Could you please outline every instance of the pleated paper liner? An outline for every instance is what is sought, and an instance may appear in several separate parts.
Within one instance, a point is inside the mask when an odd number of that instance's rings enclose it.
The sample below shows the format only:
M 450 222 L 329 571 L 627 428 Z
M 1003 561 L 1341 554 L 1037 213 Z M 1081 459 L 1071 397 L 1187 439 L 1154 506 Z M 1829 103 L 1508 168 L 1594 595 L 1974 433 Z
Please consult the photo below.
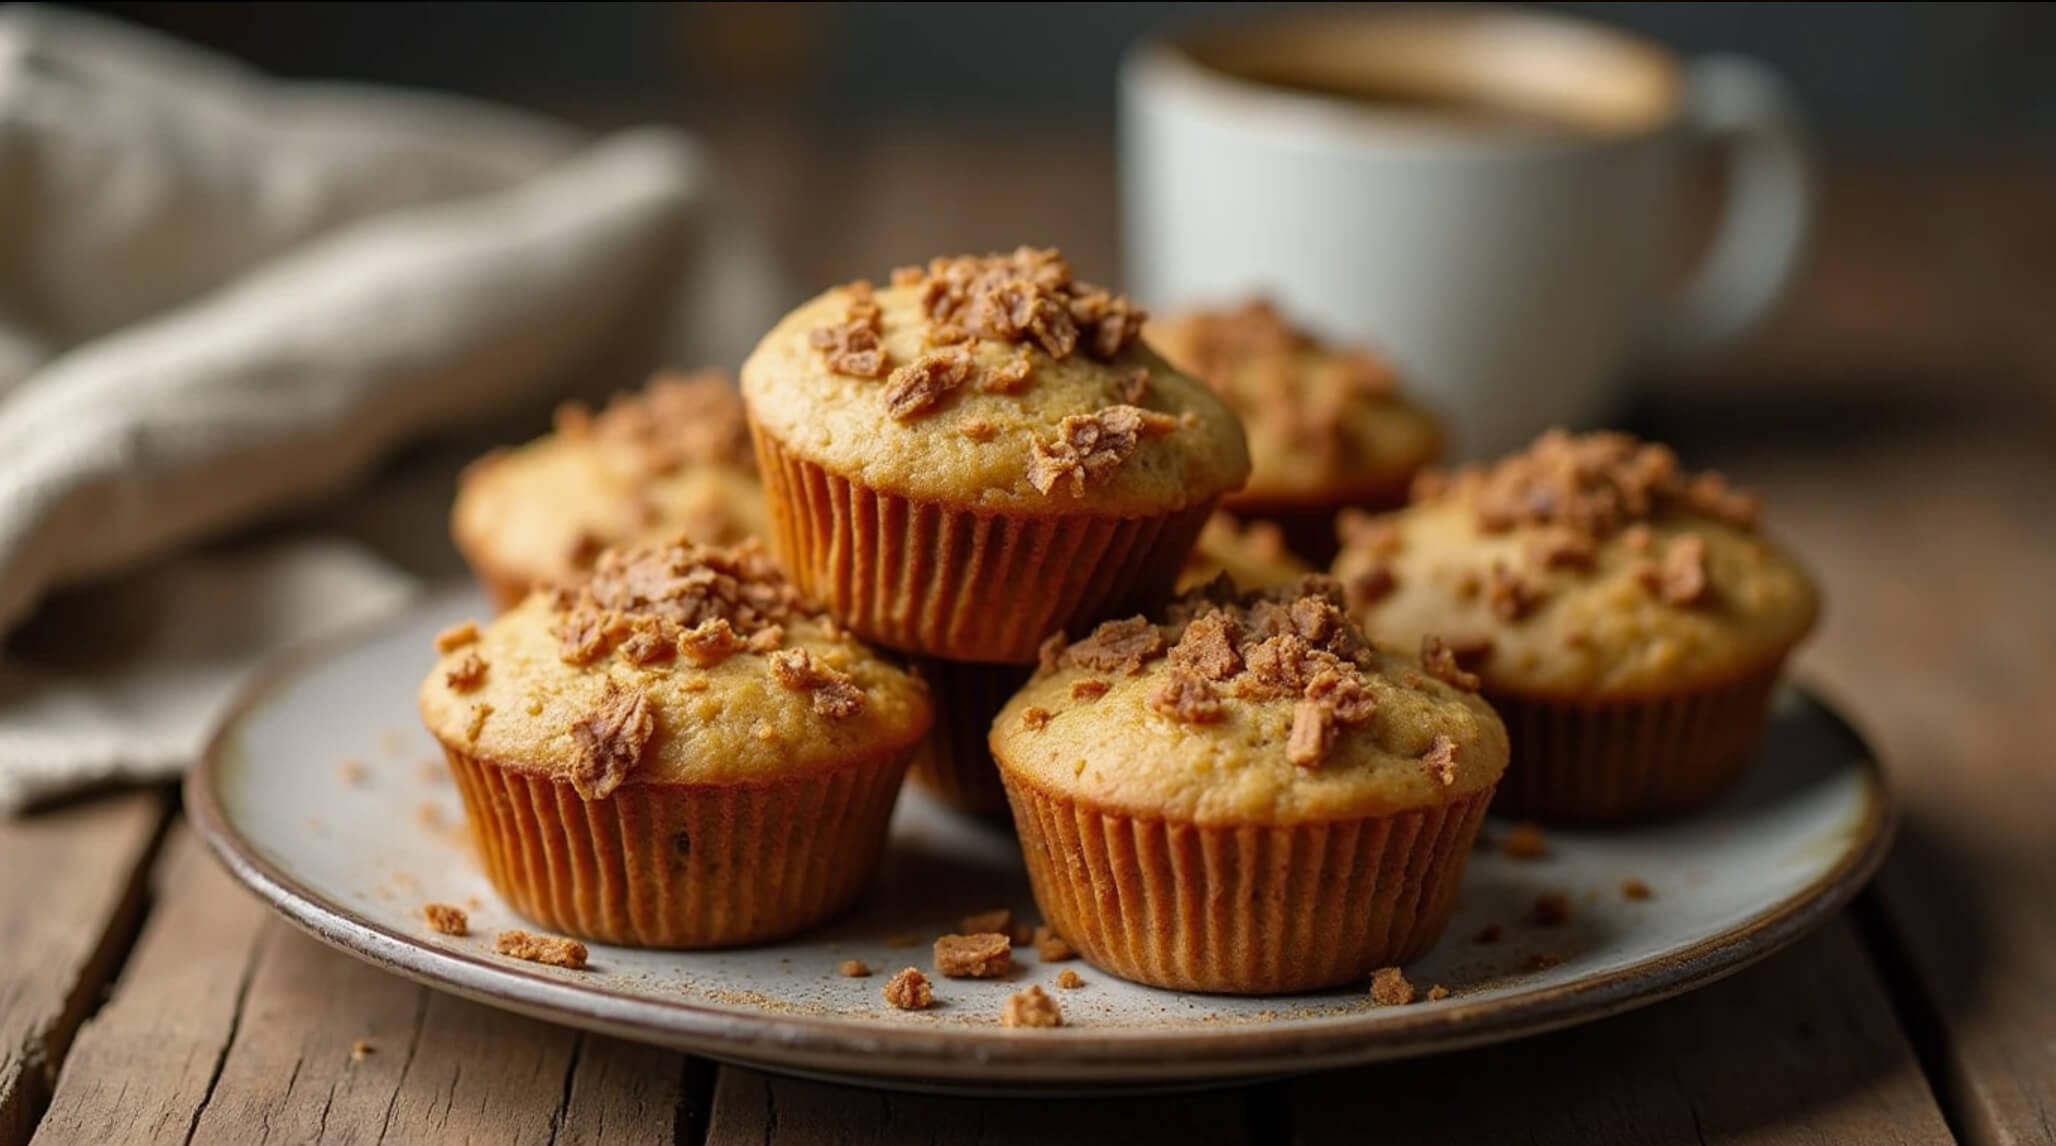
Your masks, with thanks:
M 1005 776 L 1037 903 L 1045 918 L 1092 963 L 1122 978 L 1162 988 L 1236 994 L 1280 994 L 1367 982 L 1375 970 L 1403 963 L 1431 946 L 1447 924 L 1470 851 L 1492 794 L 1490 788 L 1436 807 L 1372 818 L 1279 826 L 1210 827 L 1104 811 Z
M 584 801 L 569 783 L 469 755 L 445 745 L 488 876 L 499 893 L 516 911 L 546 929 L 610 944 L 672 948 L 708 948 L 763 942 L 789 935 L 833 916 L 857 898 L 876 870 L 909 753 L 845 765 L 828 772 L 753 785 L 624 784 L 604 800 Z
M 1341 549 L 1334 518 L 1346 508 L 1377 514 L 1406 506 L 1413 474 L 1409 473 L 1391 481 L 1337 493 L 1334 497 L 1321 499 L 1269 497 L 1244 491 L 1224 497 L 1221 507 L 1243 521 L 1266 520 L 1278 525 L 1288 548 L 1305 562 L 1324 568 L 1333 562 Z
M 1214 502 L 1147 517 L 1107 517 L 1088 514 L 1028 515 L 982 512 L 875 491 L 792 454 L 762 427 L 752 427 L 770 509 L 776 553 L 797 585 L 859 635 L 900 651 L 954 660 L 1001 664 L 1033 664 L 1040 643 L 1049 633 L 1145 611 L 1164 601 Z
M 1034 672 L 1033 666 L 971 664 L 915 657 L 912 666 L 928 683 L 935 702 L 936 722 L 914 758 L 910 777 L 929 793 L 962 812 L 1003 821 L 1009 814 L 1006 795 L 990 753 L 988 739 L 993 718 Z
M 1685 812 L 1716 797 L 1738 783 L 1758 748 L 1782 661 L 1727 683 L 1673 696 L 1591 704 L 1529 698 L 1488 691 L 1486 696 L 1508 726 L 1512 757 L 1499 791 L 1496 813 L 1555 823 L 1615 823 L 1658 818 Z

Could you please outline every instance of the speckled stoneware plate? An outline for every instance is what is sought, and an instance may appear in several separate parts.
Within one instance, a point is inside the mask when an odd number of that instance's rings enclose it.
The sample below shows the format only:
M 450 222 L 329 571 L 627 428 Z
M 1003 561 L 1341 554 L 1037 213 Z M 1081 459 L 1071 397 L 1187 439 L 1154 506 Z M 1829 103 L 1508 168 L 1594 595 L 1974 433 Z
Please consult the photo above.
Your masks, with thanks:
M 1781 948 L 1846 902 L 1877 867 L 1895 818 L 1872 753 L 1833 713 L 1797 690 L 1781 694 L 1764 751 L 1745 788 L 1691 819 L 1626 832 L 1549 832 L 1547 858 L 1516 861 L 1493 847 L 1507 827 L 1494 821 L 1471 863 L 1458 912 L 1441 944 L 1405 970 L 1417 987 L 1446 986 L 1448 998 L 1401 1007 L 1376 1007 L 1362 988 L 1262 1000 L 1185 994 L 1129 985 L 1080 961 L 1044 965 L 1028 952 L 1010 981 L 936 980 L 937 1007 L 921 1014 L 892 1011 L 880 998 L 886 972 L 931 962 L 927 944 L 967 913 L 1003 906 L 1034 915 L 1012 834 L 955 816 L 912 790 L 901 800 L 886 868 L 871 895 L 846 918 L 796 940 L 755 949 L 683 954 L 596 946 L 583 973 L 521 962 L 492 953 L 494 932 L 524 923 L 496 898 L 466 845 L 460 801 L 416 716 L 414 695 L 439 629 L 489 610 L 470 592 L 442 595 L 382 627 L 293 658 L 265 677 L 233 712 L 186 788 L 190 816 L 229 869 L 293 921 L 324 941 L 433 986 L 534 1016 L 757 1066 L 900 1087 L 979 1090 L 1165 1087 L 1288 1073 L 1497 1041 L 1605 1016 L 1699 986 Z M 1003 998 L 1034 982 L 1060 1000 L 1067 1024 L 1056 1030 L 1008 1030 L 997 1023 Z M 469 906 L 473 935 L 455 939 L 427 931 L 420 909 L 431 900 Z M 1545 928 L 1531 919 L 1538 895 L 1567 894 L 1569 921 Z M 838 966 L 858 958 L 880 973 L 845 979 Z M 1077 990 L 1053 986 L 1064 967 L 1086 980 Z M 1647 887 L 1646 899 L 1623 890 L 1630 880 Z

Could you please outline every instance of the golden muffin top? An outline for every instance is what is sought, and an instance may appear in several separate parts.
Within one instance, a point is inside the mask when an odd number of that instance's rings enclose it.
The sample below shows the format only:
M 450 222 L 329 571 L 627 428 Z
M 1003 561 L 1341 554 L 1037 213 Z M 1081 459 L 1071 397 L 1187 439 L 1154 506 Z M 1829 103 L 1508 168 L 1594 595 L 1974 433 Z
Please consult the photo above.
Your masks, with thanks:
M 1150 322 L 1144 337 L 1171 361 L 1209 384 L 1242 419 L 1249 439 L 1253 474 L 1234 502 L 1327 501 L 1401 490 L 1414 473 L 1435 460 L 1441 445 L 1441 434 L 1432 417 L 1401 394 L 1394 370 L 1384 358 L 1366 349 L 1326 345 L 1286 321 L 1269 302 L 1255 298 L 1231 309 L 1191 311 Z
M 1176 587 L 1180 592 L 1202 585 L 1224 572 L 1240 587 L 1259 589 L 1293 585 L 1313 570 L 1289 550 L 1282 529 L 1272 521 L 1256 520 L 1242 523 L 1226 511 L 1211 514 L 1180 571 Z
M 806 606 L 755 540 L 723 549 L 679 542 L 603 552 L 590 578 L 576 587 L 541 590 L 482 628 L 464 624 L 438 638 L 439 660 L 419 690 L 420 709 L 431 732 L 451 747 L 497 763 L 565 778 L 587 799 L 602 799 L 622 784 L 747 782 L 800 775 L 907 750 L 925 734 L 933 716 L 925 685 L 867 649 L 828 617 Z
M 455 543 L 476 570 L 496 580 L 529 585 L 556 583 L 585 573 L 602 548 L 634 542 L 663 540 L 682 535 L 706 544 L 730 544 L 763 533 L 768 524 L 740 399 L 732 382 L 715 370 L 689 374 L 660 374 L 637 395 L 617 395 L 597 415 L 577 402 L 558 408 L 555 432 L 518 448 L 494 452 L 468 468 L 460 480 L 451 516 Z
M 1146 314 L 1122 297 L 1077 280 L 1057 252 L 1023 248 L 1009 255 L 945 258 L 896 272 L 886 289 L 861 282 L 831 289 L 788 315 L 763 339 L 743 368 L 743 390 L 753 421 L 789 452 L 851 480 L 891 493 L 1022 513 L 1156 514 L 1209 500 L 1240 485 L 1249 472 L 1246 447 L 1236 418 L 1206 387 L 1174 369 L 1136 339 Z
M 1524 452 L 1449 476 L 1423 475 L 1409 509 L 1344 523 L 1345 547 L 1335 567 L 1355 616 L 1380 640 L 1417 641 L 1428 633 L 1440 634 L 1483 679 L 1485 689 L 1559 698 L 1631 698 L 1714 684 L 1771 667 L 1812 628 L 1819 608 L 1815 587 L 1804 569 L 1757 530 L 1758 503 L 1714 473 L 1686 473 L 1670 449 L 1616 433 L 1573 435 L 1551 430 Z
M 1342 611 L 1340 588 L 1327 577 L 1311 576 L 1288 588 L 1239 593 L 1226 577 L 1188 593 L 1171 606 L 1160 624 L 1138 617 L 1104 624 L 1079 642 L 1050 641 L 1036 674 L 995 719 L 990 739 L 995 756 L 1011 778 L 1109 810 L 1212 824 L 1281 824 L 1363 817 L 1436 806 L 1492 787 L 1509 759 L 1506 732 L 1499 718 L 1445 660 L 1430 666 L 1374 648 Z

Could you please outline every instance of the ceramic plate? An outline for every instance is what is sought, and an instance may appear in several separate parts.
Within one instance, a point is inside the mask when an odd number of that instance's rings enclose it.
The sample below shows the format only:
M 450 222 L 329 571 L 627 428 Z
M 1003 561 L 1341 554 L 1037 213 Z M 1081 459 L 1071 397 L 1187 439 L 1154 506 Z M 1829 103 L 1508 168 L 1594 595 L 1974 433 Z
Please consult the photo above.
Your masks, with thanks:
M 1613 1014 L 1699 986 L 1783 947 L 1848 900 L 1878 865 L 1894 820 L 1877 765 L 1861 740 L 1820 703 L 1793 689 L 1780 695 L 1765 746 L 1745 788 L 1693 818 L 1628 832 L 1549 832 L 1547 858 L 1516 861 L 1492 846 L 1506 826 L 1493 821 L 1472 860 L 1455 919 L 1439 946 L 1405 970 L 1421 991 L 1441 984 L 1449 997 L 1404 1007 L 1376 1007 L 1362 988 L 1259 1000 L 1161 991 L 1127 984 L 1080 961 L 1043 965 L 1029 952 L 1011 981 L 936 981 L 937 1008 L 914 1014 L 888 1009 L 879 990 L 890 971 L 931 962 L 927 945 L 965 914 L 1006 905 L 1033 919 L 1033 906 L 1011 833 L 958 817 L 909 789 L 898 808 L 889 858 L 872 894 L 845 919 L 788 943 L 704 954 L 593 947 L 589 971 L 569 972 L 494 955 L 493 933 L 525 923 L 498 900 L 466 847 L 460 801 L 415 713 L 415 687 L 431 661 L 431 637 L 454 620 L 488 615 L 484 599 L 467 592 L 441 596 L 383 627 L 296 657 L 270 674 L 238 705 L 187 785 L 187 809 L 210 845 L 240 879 L 317 938 L 427 984 L 530 1015 L 755 1066 L 912 1088 L 1162 1087 L 1297 1072 L 1502 1040 Z M 1009 1030 L 997 1023 L 1005 995 L 1040 982 L 1061 1002 L 1067 1025 L 1055 1030 Z M 431 900 L 469 906 L 473 935 L 455 939 L 427 931 L 420 910 Z M 1568 895 L 1569 921 L 1544 927 L 1531 919 L 1538 895 Z M 843 978 L 838 966 L 854 958 L 877 970 L 870 978 Z M 1080 973 L 1084 987 L 1059 991 L 1052 982 L 1064 967 Z

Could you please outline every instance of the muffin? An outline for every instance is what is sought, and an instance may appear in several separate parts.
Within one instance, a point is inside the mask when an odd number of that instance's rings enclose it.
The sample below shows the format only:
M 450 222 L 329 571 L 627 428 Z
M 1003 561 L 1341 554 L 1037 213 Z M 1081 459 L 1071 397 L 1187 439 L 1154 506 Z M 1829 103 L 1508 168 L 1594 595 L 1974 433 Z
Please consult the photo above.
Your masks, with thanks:
M 1435 633 L 1442 651 L 1476 674 L 1512 732 L 1513 761 L 1499 799 L 1508 812 L 1553 821 L 1626 821 L 1678 812 L 1698 805 L 1734 784 L 1755 752 L 1780 666 L 1817 620 L 1817 594 L 1808 573 L 1757 529 L 1758 503 L 1713 473 L 1686 474 L 1670 450 L 1614 432 L 1574 436 L 1553 430 L 1522 453 L 1488 466 L 1422 480 L 1410 508 L 1384 518 L 1356 520 L 1336 569 L 1355 614 L 1378 639 L 1415 644 Z
M 766 486 L 776 550 L 801 589 L 870 640 L 912 653 L 960 661 L 1029 665 L 1043 636 L 1161 601 L 1213 505 L 1247 476 L 1248 458 L 1239 422 L 1205 386 L 1174 369 L 1135 339 L 1145 314 L 1125 299 L 1076 280 L 1056 252 L 1021 249 L 1010 255 L 942 259 L 896 272 L 888 289 L 858 283 L 830 290 L 788 315 L 764 338 L 743 368 L 743 392 Z
M 1157 624 L 1140 617 L 1106 623 L 1075 644 L 1053 639 L 1034 679 L 1010 701 L 993 726 L 990 743 L 1009 796 L 1038 906 L 1051 925 L 1094 964 L 1122 977 L 1159 987 L 1233 993 L 1284 993 L 1361 981 L 1428 948 L 1446 924 L 1471 846 L 1507 760 L 1506 730 L 1484 700 L 1409 659 L 1374 649 L 1342 611 L 1340 589 L 1327 577 L 1311 577 L 1290 588 L 1241 594 L 1224 578 L 1180 598 Z
M 1271 588 L 1294 584 L 1313 570 L 1290 551 L 1281 528 L 1275 522 L 1263 521 L 1240 522 L 1230 513 L 1217 512 L 1210 517 L 1181 569 L 1176 589 L 1181 592 L 1203 584 L 1226 572 L 1238 586 L 1249 588 Z
M 1255 298 L 1234 309 L 1193 311 L 1150 322 L 1144 337 L 1166 358 L 1211 385 L 1244 421 L 1253 469 L 1247 485 L 1222 500 L 1239 517 L 1269 519 L 1283 527 L 1289 547 L 1323 568 L 1336 556 L 1335 516 L 1341 508 L 1390 509 L 1404 504 L 1413 475 L 1435 460 L 1441 447 L 1441 434 L 1431 415 L 1402 395 L 1390 363 L 1367 349 L 1329 346 L 1291 325 L 1267 302 Z
M 439 661 L 418 692 L 423 721 L 445 750 L 491 882 L 514 908 L 543 927 L 603 942 L 654 947 L 715 947 L 776 939 L 831 916 L 858 895 L 877 866 L 895 796 L 913 750 L 931 725 L 931 704 L 921 683 L 869 651 L 833 621 L 806 606 L 755 540 L 729 549 L 674 543 L 602 552 L 590 577 L 574 589 L 539 590 L 485 626 L 461 625 L 438 638 Z
M 513 607 L 535 586 L 563 582 L 587 572 L 601 548 L 638 541 L 663 541 L 682 534 L 705 544 L 730 544 L 765 532 L 766 517 L 740 400 L 732 383 L 717 371 L 687 375 L 660 374 L 639 395 L 618 395 L 598 414 L 575 402 L 559 408 L 554 432 L 516 449 L 496 451 L 469 467 L 461 478 L 451 518 L 455 544 L 500 608 Z

